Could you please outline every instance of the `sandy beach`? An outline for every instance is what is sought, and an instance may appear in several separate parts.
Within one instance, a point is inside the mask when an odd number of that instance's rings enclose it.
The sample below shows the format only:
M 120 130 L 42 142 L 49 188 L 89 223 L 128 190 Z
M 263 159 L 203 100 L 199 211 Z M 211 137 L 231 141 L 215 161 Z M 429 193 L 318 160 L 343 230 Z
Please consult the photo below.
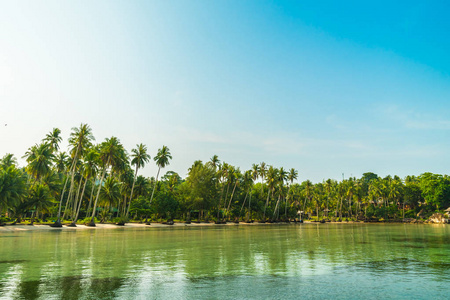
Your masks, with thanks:
M 111 229 L 144 228 L 148 229 L 155 228 L 187 227 L 193 227 L 216 226 L 266 226 L 287 225 L 287 223 L 242 223 L 236 224 L 231 222 L 226 224 L 204 223 L 193 223 L 189 224 L 181 223 L 175 223 L 172 225 L 168 225 L 160 223 L 151 223 L 151 225 L 146 225 L 142 223 L 128 223 L 124 226 L 121 226 L 113 224 L 105 224 L 97 223 L 95 227 L 85 226 L 86 225 L 77 224 L 77 227 L 69 227 L 63 224 L 63 227 L 57 228 L 50 227 L 49 225 L 20 225 L 10 225 L 0 226 L 0 233 L 6 232 L 25 231 L 40 231 L 63 230 L 96 230 Z M 292 224 L 297 224 L 295 223 L 289 223 Z

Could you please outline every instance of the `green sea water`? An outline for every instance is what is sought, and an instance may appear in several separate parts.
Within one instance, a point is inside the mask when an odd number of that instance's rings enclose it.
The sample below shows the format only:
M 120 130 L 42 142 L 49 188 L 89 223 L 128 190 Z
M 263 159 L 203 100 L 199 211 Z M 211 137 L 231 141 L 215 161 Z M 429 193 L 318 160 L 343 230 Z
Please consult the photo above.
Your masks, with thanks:
M 0 299 L 301 299 L 450 299 L 450 225 L 373 224 L 287 224 L 285 225 L 179 227 L 157 228 L 129 228 L 82 230 L 64 230 L 13 232 L 0 232 Z

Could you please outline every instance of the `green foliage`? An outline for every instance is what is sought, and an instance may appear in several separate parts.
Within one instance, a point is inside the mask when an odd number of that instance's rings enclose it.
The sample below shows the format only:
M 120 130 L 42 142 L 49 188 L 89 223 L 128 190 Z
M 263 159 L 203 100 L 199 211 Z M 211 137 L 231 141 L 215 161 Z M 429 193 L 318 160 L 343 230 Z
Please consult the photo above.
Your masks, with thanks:
M 17 168 L 17 161 L 12 154 L 6 154 L 0 160 L 0 217 L 6 215 L 16 218 L 30 218 L 33 211 L 33 216 L 60 218 L 62 214 L 68 219 L 72 219 L 80 202 L 80 215 L 90 221 L 93 210 L 101 221 L 109 220 L 113 210 L 116 222 L 123 222 L 128 217 L 138 219 L 148 218 L 156 215 L 163 218 L 187 218 L 189 212 L 195 210 L 201 219 L 243 218 L 249 214 L 258 219 L 284 218 L 285 213 L 289 218 L 298 218 L 297 212 L 301 211 L 316 218 L 323 216 L 354 220 L 361 217 L 391 220 L 402 218 L 404 209 L 406 218 L 419 216 L 424 218 L 436 211 L 441 211 L 450 206 L 450 178 L 446 175 L 427 173 L 402 179 L 395 175 L 382 178 L 371 172 L 364 173 L 361 178 L 351 178 L 340 181 L 330 179 L 316 183 L 307 180 L 301 183 L 295 183 L 299 173 L 294 169 L 278 168 L 265 163 L 253 164 L 251 170 L 242 171 L 238 168 L 222 161 L 215 154 L 209 162 L 195 161 L 189 169 L 185 180 L 172 170 L 160 175 L 161 170 L 169 165 L 172 156 L 167 145 L 160 148 L 154 158 L 159 171 L 153 179 L 137 174 L 150 160 L 146 145 L 140 144 L 131 149 L 131 158 L 117 137 L 111 137 L 97 145 L 93 145 L 94 137 L 91 129 L 86 123 L 72 129 L 69 140 L 69 155 L 59 151 L 61 131 L 55 128 L 46 135 L 42 143 L 30 147 L 25 155 L 27 165 L 23 168 Z
M 422 190 L 422 195 L 425 200 L 427 204 L 434 206 L 438 210 L 450 206 L 450 180 L 448 176 L 444 176 L 436 174 L 428 173 L 424 173 L 419 177 L 421 190 Z
M 28 192 L 26 184 L 26 176 L 21 170 L 17 169 L 14 165 L 7 166 L 9 167 L 0 168 L 0 207 L 14 207 L 19 205 L 26 196 Z
M 175 198 L 173 194 L 169 192 L 162 192 L 157 195 L 157 196 L 154 201 L 155 209 L 158 215 L 163 218 L 169 219 L 174 216 L 179 206 L 178 202 Z

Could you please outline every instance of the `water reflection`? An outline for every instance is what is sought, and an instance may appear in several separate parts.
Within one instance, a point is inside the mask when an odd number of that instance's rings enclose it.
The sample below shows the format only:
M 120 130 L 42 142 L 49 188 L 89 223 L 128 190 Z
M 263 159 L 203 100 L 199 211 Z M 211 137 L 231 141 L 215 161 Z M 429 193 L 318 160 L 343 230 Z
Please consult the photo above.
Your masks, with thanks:
M 245 297 L 280 298 L 284 296 L 291 298 L 297 294 L 312 298 L 334 296 L 348 298 L 359 296 L 376 281 L 382 285 L 383 289 L 398 290 L 394 282 L 405 284 L 401 297 L 411 296 L 420 297 L 419 287 L 426 283 L 428 292 L 427 297 L 444 295 L 445 283 L 450 281 L 450 264 L 449 227 L 375 224 L 305 224 L 301 225 L 196 227 L 157 229 L 135 229 L 34 232 L 15 233 L 13 239 L 6 234 L 0 237 L 0 299 L 37 299 L 62 298 L 66 299 L 163 298 L 207 298 L 213 294 L 222 299 L 232 299 Z M 350 284 L 354 288 L 351 292 L 346 289 Z

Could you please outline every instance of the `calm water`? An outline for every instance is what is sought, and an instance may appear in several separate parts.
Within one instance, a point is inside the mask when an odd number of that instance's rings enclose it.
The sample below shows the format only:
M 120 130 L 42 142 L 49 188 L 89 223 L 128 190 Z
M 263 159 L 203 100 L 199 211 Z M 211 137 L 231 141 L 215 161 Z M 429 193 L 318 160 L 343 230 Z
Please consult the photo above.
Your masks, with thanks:
M 395 299 L 448 298 L 450 283 L 450 225 L 320 224 L 292 225 L 198 227 L 133 229 L 61 231 L 57 230 L 36 232 L 0 233 L 0 299 L 206 299 L 283 299 L 290 298 Z

